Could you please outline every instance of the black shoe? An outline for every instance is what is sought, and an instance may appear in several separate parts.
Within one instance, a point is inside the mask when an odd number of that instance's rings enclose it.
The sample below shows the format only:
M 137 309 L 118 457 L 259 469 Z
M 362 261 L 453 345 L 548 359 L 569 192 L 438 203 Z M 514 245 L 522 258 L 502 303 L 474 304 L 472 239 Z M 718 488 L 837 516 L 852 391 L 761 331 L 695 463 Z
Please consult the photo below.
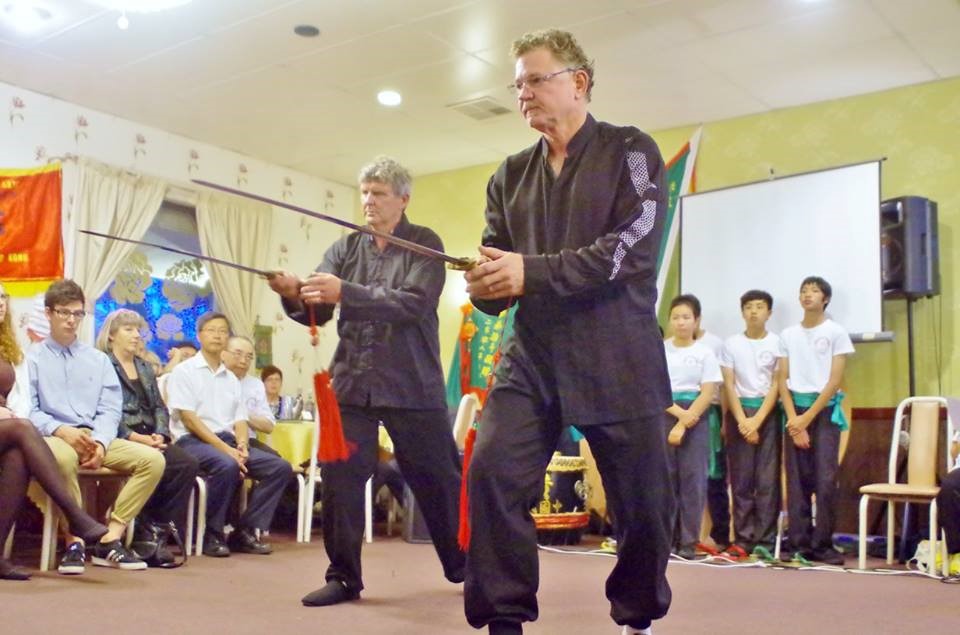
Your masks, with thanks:
M 210 557 L 229 557 L 231 552 L 218 533 L 208 530 L 205 534 L 203 544 L 203 554 Z
M 61 558 L 58 568 L 58 573 L 65 575 L 78 575 L 84 573 L 85 569 L 85 552 L 83 543 L 76 541 L 67 546 Z
M 147 568 L 147 564 L 124 546 L 121 540 L 115 540 L 107 543 L 99 542 L 95 544 L 92 550 L 92 563 L 97 566 L 111 567 L 126 570 L 142 570 Z
M 272 553 L 272 546 L 266 543 L 261 542 L 253 531 L 245 528 L 240 528 L 231 533 L 229 541 L 231 550 L 233 551 L 251 554 L 266 555 Z
M 302 598 L 302 604 L 305 606 L 317 607 L 335 605 L 343 602 L 356 600 L 360 597 L 358 592 L 350 590 L 345 584 L 338 580 L 330 580 L 325 586 L 310 593 Z
M 0 558 L 0 579 L 22 581 L 29 580 L 31 576 L 27 571 L 15 566 L 7 560 Z
M 843 554 L 842 554 L 831 547 L 819 549 L 814 550 L 810 559 L 826 564 L 831 565 L 843 566 L 845 561 Z
M 701 560 L 705 557 L 696 551 L 695 547 L 690 546 L 686 546 L 678 549 L 676 555 L 680 558 L 690 561 L 697 560 Z
M 523 631 L 522 624 L 523 623 L 511 621 L 496 621 L 488 623 L 488 631 L 489 635 L 521 635 Z

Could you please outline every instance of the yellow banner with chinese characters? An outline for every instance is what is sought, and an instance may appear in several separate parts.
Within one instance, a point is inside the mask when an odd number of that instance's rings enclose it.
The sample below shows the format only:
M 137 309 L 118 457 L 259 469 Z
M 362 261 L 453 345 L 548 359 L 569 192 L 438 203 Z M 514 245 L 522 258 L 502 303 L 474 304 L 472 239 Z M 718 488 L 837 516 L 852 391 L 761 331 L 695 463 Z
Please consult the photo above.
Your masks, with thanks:
M 52 281 L 63 277 L 64 258 L 61 231 L 61 207 L 62 175 L 59 163 L 31 169 L 0 169 L 0 277 L 10 295 L 22 297 L 32 296 L 46 289 Z

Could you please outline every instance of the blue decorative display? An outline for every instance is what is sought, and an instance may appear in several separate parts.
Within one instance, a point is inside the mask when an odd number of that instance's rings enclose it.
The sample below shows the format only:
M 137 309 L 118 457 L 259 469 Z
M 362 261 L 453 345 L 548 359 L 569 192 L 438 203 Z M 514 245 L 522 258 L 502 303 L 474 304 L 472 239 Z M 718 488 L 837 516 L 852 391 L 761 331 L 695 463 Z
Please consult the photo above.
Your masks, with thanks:
M 166 352 L 172 344 L 183 341 L 197 342 L 196 323 L 198 317 L 214 308 L 214 297 L 209 288 L 203 288 L 169 279 L 149 278 L 151 284 L 145 289 L 132 288 L 118 278 L 96 302 L 95 311 L 95 331 L 99 332 L 108 314 L 117 309 L 122 308 L 133 310 L 144 317 L 150 329 L 149 333 L 144 334 L 146 348 L 156 354 L 163 360 L 167 358 Z M 132 303 L 139 298 L 140 303 Z M 122 288 L 116 288 L 119 282 Z M 121 302 L 118 297 L 126 300 Z

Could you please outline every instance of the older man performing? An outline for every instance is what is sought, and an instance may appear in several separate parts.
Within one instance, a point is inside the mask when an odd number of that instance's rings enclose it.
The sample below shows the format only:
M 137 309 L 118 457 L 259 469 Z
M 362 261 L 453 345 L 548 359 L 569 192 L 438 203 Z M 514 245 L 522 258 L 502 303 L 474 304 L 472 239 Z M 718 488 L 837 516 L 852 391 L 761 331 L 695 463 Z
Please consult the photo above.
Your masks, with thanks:
M 564 426 L 575 423 L 591 445 L 618 528 L 619 554 L 605 587 L 613 619 L 627 633 L 649 633 L 651 621 L 665 616 L 672 596 L 664 574 L 669 556 L 673 502 L 666 462 L 664 410 L 672 403 L 663 347 L 655 316 L 657 255 L 663 226 L 663 162 L 655 142 L 640 130 L 596 121 L 587 110 L 593 84 L 593 66 L 571 34 L 554 29 L 526 34 L 513 43 L 518 105 L 527 124 L 542 134 L 541 141 L 504 161 L 489 181 L 481 265 L 465 274 L 470 295 L 477 308 L 494 315 L 506 307 L 508 298 L 519 298 L 515 335 L 505 346 L 494 384 L 483 411 L 469 475 L 471 535 L 465 589 L 465 608 L 469 624 L 496 634 L 522 633 L 522 622 L 536 620 L 538 575 L 536 532 L 528 510 L 543 487 L 544 472 Z
M 329 247 L 318 270 L 304 281 L 285 271 L 271 279 L 271 288 L 281 296 L 286 313 L 299 322 L 322 324 L 330 320 L 339 304 L 338 332 L 340 339 L 332 364 L 333 386 L 342 411 L 345 439 L 355 450 L 349 460 L 323 465 L 323 539 L 330 562 L 324 586 L 302 598 L 306 606 L 324 606 L 357 599 L 362 588 L 360 559 L 364 513 L 364 485 L 373 473 L 377 462 L 378 424 L 383 423 L 394 442 L 396 459 L 421 508 L 448 581 L 463 581 L 464 556 L 457 546 L 458 505 L 460 470 L 456 448 L 446 413 L 444 380 L 440 363 L 437 306 L 445 279 L 443 263 L 386 243 L 383 239 L 354 231 Z M 442 251 L 441 241 L 432 230 L 410 223 L 405 213 L 412 192 L 409 172 L 393 159 L 380 157 L 360 171 L 359 186 L 365 219 L 371 228 Z

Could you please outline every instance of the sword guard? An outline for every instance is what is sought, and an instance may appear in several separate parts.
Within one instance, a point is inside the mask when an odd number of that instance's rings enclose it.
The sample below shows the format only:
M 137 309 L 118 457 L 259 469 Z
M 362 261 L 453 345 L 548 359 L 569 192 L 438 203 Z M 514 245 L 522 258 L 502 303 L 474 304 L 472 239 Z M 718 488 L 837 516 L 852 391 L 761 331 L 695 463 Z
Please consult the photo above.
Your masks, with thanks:
M 477 259 L 471 258 L 460 258 L 453 262 L 448 262 L 447 267 L 448 269 L 462 271 L 469 271 L 476 267 L 478 263 Z

